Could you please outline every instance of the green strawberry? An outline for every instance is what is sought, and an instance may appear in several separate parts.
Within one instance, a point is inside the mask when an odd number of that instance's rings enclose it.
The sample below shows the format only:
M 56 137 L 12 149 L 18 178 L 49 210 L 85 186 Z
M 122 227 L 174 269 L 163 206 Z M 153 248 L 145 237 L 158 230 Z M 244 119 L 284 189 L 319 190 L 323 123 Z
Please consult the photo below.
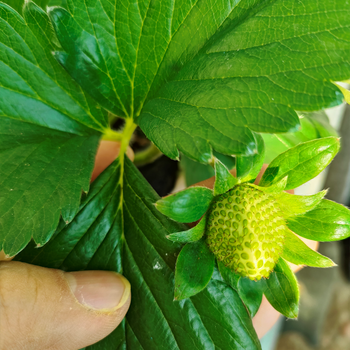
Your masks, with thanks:
M 284 241 L 284 233 L 287 227 L 279 206 L 274 197 L 255 188 L 248 183 L 244 183 L 236 186 L 229 191 L 214 198 L 209 209 L 209 215 L 206 230 L 207 237 L 206 240 L 209 247 L 216 257 L 232 270 L 244 277 L 248 277 L 252 280 L 259 280 L 263 277 L 267 278 L 272 271 L 282 252 Z

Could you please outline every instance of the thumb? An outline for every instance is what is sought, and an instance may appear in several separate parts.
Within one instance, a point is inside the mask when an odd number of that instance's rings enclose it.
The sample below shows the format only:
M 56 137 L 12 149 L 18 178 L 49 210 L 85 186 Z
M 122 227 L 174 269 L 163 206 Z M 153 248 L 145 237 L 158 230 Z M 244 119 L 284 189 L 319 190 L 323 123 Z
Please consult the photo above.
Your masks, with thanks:
M 130 304 L 130 284 L 124 277 L 113 272 L 101 271 L 87 271 L 66 273 L 59 270 L 45 268 L 18 262 L 0 262 L 0 349 L 25 350 L 76 350 L 92 344 L 102 339 L 114 330 L 124 318 Z

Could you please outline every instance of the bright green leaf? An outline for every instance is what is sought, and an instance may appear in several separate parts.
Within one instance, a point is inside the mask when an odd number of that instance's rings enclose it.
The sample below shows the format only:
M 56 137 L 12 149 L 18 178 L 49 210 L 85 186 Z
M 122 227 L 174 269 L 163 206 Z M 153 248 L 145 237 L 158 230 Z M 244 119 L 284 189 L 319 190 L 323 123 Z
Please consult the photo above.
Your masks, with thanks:
M 282 259 L 280 259 L 275 268 L 273 274 L 272 272 L 268 279 L 264 280 L 265 284 L 265 288 L 264 293 L 266 297 L 269 302 L 274 308 L 285 316 L 289 318 L 297 318 L 298 314 L 299 306 L 299 291 L 298 284 L 296 278 L 294 274 L 286 262 Z
M 8 255 L 14 255 L 26 245 L 32 237 L 39 246 L 46 243 L 53 233 L 62 214 L 64 220 L 68 222 L 72 220 L 79 207 L 81 192 L 89 190 L 89 184 L 99 137 L 107 126 L 107 117 L 68 75 L 52 56 L 53 45 L 51 41 L 52 28 L 44 11 L 31 2 L 26 2 L 23 12 L 24 18 L 4 4 L 0 4 L 0 165 L 1 172 L 0 189 L 1 196 L 0 211 L 0 245 Z
M 235 186 L 238 182 L 237 178 L 233 176 L 223 163 L 217 159 L 215 157 L 215 175 L 214 192 L 214 196 L 225 193 Z
M 195 221 L 201 218 L 208 208 L 210 203 L 213 198 L 213 191 L 205 187 L 191 187 L 184 190 L 161 199 L 155 204 L 157 209 L 162 213 L 170 218 L 179 222 L 190 223 Z
M 184 225 L 178 224 L 159 213 L 153 205 L 159 198 L 130 161 L 126 160 L 124 177 L 120 177 L 121 168 L 118 161 L 111 165 L 92 185 L 90 192 L 84 200 L 77 215 L 71 224 L 67 226 L 62 222 L 53 239 L 39 250 L 32 244 L 16 257 L 18 260 L 39 265 L 71 271 L 84 270 L 110 270 L 122 272 L 130 282 L 132 287 L 132 302 L 125 321 L 109 336 L 98 344 L 85 348 L 91 350 L 115 350 L 119 346 L 131 349 L 156 350 L 167 350 L 171 349 L 186 350 L 193 347 L 202 350 L 221 348 L 229 350 L 246 349 L 257 350 L 261 349 L 250 318 L 237 293 L 221 281 L 211 281 L 203 291 L 194 297 L 179 302 L 173 301 L 174 283 L 174 273 L 176 257 L 182 247 L 166 239 L 164 235 L 184 229 Z M 125 203 L 121 204 L 122 195 Z
M 284 178 L 268 187 L 265 187 L 257 186 L 253 184 L 250 186 L 253 186 L 266 193 L 275 194 L 279 194 L 283 191 L 284 191 L 288 181 L 288 176 L 284 177 Z
M 292 231 L 305 238 L 317 241 L 335 241 L 344 239 L 350 237 L 350 213 L 349 209 L 337 203 L 323 199 L 314 209 L 302 215 L 289 218 L 287 224 Z
M 288 176 L 288 182 L 285 190 L 293 189 L 312 179 L 325 169 L 335 156 L 339 150 L 340 146 L 339 139 L 335 137 L 328 137 L 302 143 L 288 150 L 281 154 L 270 163 L 261 180 L 259 185 L 264 187 L 269 186 L 287 176 Z
M 186 299 L 197 294 L 205 288 L 209 282 L 212 276 L 214 270 L 215 260 L 214 254 L 209 249 L 204 239 L 200 241 L 186 244 L 178 256 L 176 264 L 175 277 L 175 300 L 179 300 Z
M 303 196 L 291 194 L 284 192 L 280 193 L 278 196 L 274 196 L 283 214 L 283 218 L 287 218 L 302 214 L 315 208 L 320 202 L 327 192 L 326 190 L 317 193 L 313 195 L 307 195 Z
M 285 238 L 284 247 L 282 255 L 282 258 L 296 265 L 305 265 L 315 267 L 331 267 L 335 266 L 334 262 L 330 259 L 318 253 L 311 249 L 291 231 L 286 229 L 285 232 Z
M 174 242 L 184 243 L 189 242 L 193 242 L 197 241 L 202 238 L 203 234 L 204 235 L 207 219 L 205 214 L 204 216 L 197 225 L 190 229 L 189 230 L 173 233 L 167 236 L 168 239 Z
M 260 172 L 262 167 L 264 163 L 265 155 L 265 148 L 264 141 L 261 135 L 255 134 L 257 142 L 257 154 L 250 156 L 237 156 L 236 166 L 237 172 L 237 177 L 243 182 L 247 182 L 255 179 Z

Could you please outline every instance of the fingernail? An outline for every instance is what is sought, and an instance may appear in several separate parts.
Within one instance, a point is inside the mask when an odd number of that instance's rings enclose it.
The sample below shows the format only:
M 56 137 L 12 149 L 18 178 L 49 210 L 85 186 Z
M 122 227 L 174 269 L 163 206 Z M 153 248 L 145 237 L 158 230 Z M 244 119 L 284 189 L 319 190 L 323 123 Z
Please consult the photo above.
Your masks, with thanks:
M 121 275 L 113 272 L 103 271 L 82 271 L 78 272 L 64 273 L 72 292 L 79 303 L 91 308 L 98 310 L 112 311 L 121 308 L 127 301 L 130 295 L 130 283 Z

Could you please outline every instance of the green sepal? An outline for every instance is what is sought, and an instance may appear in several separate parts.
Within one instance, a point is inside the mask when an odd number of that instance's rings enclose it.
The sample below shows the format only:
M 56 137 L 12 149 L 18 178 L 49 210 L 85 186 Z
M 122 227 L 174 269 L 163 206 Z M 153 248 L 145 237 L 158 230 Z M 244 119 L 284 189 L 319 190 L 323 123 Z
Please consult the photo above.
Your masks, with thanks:
M 225 193 L 226 192 L 235 186 L 238 182 L 237 178 L 234 177 L 223 163 L 219 160 L 215 158 L 215 177 L 214 192 L 214 196 Z
M 213 254 L 209 249 L 204 240 L 202 240 L 192 243 L 186 244 L 179 254 L 176 264 L 175 277 L 175 291 L 174 296 L 175 300 L 180 300 L 185 299 L 197 294 L 205 288 L 211 279 L 214 270 L 215 258 Z
M 268 279 L 264 280 L 265 286 L 264 294 L 271 305 L 279 312 L 285 316 L 289 318 L 297 318 L 298 314 L 299 306 L 299 290 L 297 281 L 295 276 L 293 272 L 289 266 L 287 262 L 280 258 L 278 262 L 275 267 L 274 272 L 272 272 Z
M 324 190 L 312 195 L 300 196 L 283 192 L 275 196 L 275 198 L 279 205 L 281 210 L 283 213 L 283 217 L 286 218 L 306 213 L 306 212 L 311 210 L 317 206 L 326 194 L 328 190 Z
M 263 187 L 256 185 L 252 184 L 250 185 L 268 194 L 277 194 L 283 192 L 287 184 L 288 178 L 288 176 L 287 176 L 282 179 L 274 184 L 268 187 Z
M 326 138 L 318 139 L 302 143 L 286 151 L 275 158 L 270 164 L 266 170 L 260 182 L 260 186 L 266 187 L 280 180 L 286 176 L 288 176 L 288 180 L 286 190 L 293 189 L 312 179 L 325 169 L 335 156 L 339 150 L 340 146 L 339 139 L 335 137 L 328 137 Z
M 336 266 L 336 264 L 330 259 L 309 248 L 305 243 L 292 232 L 286 228 L 285 232 L 285 236 L 284 249 L 282 253 L 282 258 L 296 265 L 304 265 L 314 267 L 319 267 L 323 268 Z
M 247 308 L 252 318 L 256 313 L 261 305 L 264 288 L 264 284 L 259 281 L 258 282 L 252 281 L 247 278 L 243 278 L 233 271 L 232 271 L 222 263 L 223 262 L 218 261 L 218 267 L 221 275 L 225 282 L 238 292 L 241 299 Z
M 265 156 L 265 146 L 263 138 L 260 134 L 254 134 L 256 139 L 257 149 L 257 153 L 253 155 L 249 156 L 236 156 L 236 163 L 237 177 L 243 182 L 247 182 L 255 179 L 258 175 L 263 165 Z
M 238 283 L 241 277 L 241 276 L 236 273 L 224 265 L 224 263 L 220 261 L 218 261 L 218 268 L 222 277 L 224 281 L 234 289 L 237 291 L 238 291 Z
M 342 240 L 350 236 L 350 210 L 342 205 L 329 200 L 323 199 L 315 208 L 302 215 L 294 217 L 288 219 L 287 226 L 295 233 L 305 238 L 316 241 L 324 241 L 322 242 Z
M 208 208 L 210 203 L 213 198 L 213 194 L 212 190 L 205 187 L 192 187 L 161 199 L 155 203 L 156 208 L 163 214 L 176 221 L 184 223 L 190 223 L 199 220 Z
M 202 238 L 203 234 L 204 235 L 207 219 L 206 215 L 203 216 L 203 217 L 197 225 L 190 229 L 185 231 L 176 232 L 166 236 L 168 239 L 174 242 L 184 243 L 197 241 Z

